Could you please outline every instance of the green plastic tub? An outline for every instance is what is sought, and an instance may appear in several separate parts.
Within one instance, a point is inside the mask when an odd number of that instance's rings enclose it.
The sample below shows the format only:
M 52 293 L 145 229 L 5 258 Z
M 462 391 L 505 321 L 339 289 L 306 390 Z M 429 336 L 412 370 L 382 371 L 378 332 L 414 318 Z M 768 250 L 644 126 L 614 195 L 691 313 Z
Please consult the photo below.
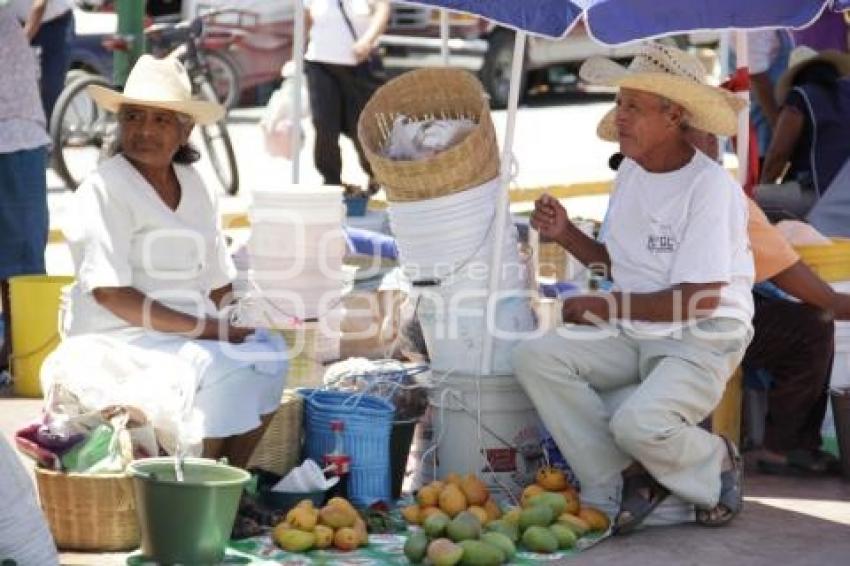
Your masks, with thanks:
M 128 467 L 128 473 L 133 477 L 142 538 L 141 549 L 145 558 L 160 564 L 218 564 L 223 558 L 235 519 L 242 491 L 251 476 L 245 471 L 213 460 L 190 458 L 184 461 L 184 482 L 176 481 L 173 458 L 152 458 L 134 461 Z

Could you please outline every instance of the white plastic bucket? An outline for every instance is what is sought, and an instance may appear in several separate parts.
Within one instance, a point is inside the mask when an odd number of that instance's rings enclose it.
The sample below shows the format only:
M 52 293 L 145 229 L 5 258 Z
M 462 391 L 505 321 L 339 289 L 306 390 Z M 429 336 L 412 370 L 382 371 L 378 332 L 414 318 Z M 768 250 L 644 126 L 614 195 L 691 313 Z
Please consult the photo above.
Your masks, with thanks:
M 440 379 L 430 394 L 431 413 L 433 420 L 433 437 L 437 445 L 438 477 L 443 477 L 450 472 L 476 474 L 486 482 L 491 490 L 499 492 L 509 491 L 518 497 L 524 486 L 532 482 L 537 471 L 543 464 L 544 456 L 541 439 L 541 426 L 537 412 L 514 375 L 478 377 L 458 374 L 441 375 L 435 371 L 435 378 Z M 428 467 L 432 463 L 426 460 L 422 465 Z M 478 420 L 479 406 L 481 427 Z
M 313 258 L 317 256 L 343 257 L 346 253 L 347 243 L 339 222 L 316 224 L 308 224 L 293 222 L 262 222 L 252 226 L 250 237 L 247 244 L 249 252 L 253 255 L 269 257 L 298 257 Z
M 428 349 L 431 367 L 434 371 L 478 374 L 485 334 L 486 298 L 473 298 L 458 301 L 446 300 L 438 293 L 417 292 L 416 308 L 424 339 Z M 536 321 L 527 297 L 504 297 L 496 303 L 494 316 L 495 326 L 492 330 L 494 335 L 492 375 L 508 375 L 513 373 L 511 356 L 514 346 L 536 328 Z

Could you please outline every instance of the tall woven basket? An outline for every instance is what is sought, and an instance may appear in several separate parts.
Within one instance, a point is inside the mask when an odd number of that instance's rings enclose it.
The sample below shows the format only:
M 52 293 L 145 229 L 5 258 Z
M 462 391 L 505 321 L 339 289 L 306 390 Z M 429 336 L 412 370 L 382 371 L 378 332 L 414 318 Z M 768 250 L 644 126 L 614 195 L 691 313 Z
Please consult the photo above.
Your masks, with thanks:
M 302 397 L 292 390 L 285 390 L 280 406 L 273 417 L 262 438 L 256 447 L 247 467 L 251 469 L 256 468 L 283 476 L 300 463 L 303 404 Z
M 479 81 L 468 72 L 455 69 L 435 68 L 408 72 L 387 83 L 374 94 L 361 114 L 358 126 L 358 135 L 377 181 L 384 187 L 389 201 L 415 201 L 453 194 L 488 182 L 499 174 L 499 150 L 487 98 Z M 459 143 L 429 158 L 418 160 L 392 160 L 384 155 L 394 120 L 401 114 L 414 120 L 470 118 L 476 123 L 475 128 Z
M 107 474 L 89 475 L 57 472 L 36 468 L 35 473 L 41 505 L 58 548 L 68 550 L 112 552 L 129 550 L 138 547 L 140 542 L 140 531 L 137 517 L 133 481 L 129 476 L 122 474 Z

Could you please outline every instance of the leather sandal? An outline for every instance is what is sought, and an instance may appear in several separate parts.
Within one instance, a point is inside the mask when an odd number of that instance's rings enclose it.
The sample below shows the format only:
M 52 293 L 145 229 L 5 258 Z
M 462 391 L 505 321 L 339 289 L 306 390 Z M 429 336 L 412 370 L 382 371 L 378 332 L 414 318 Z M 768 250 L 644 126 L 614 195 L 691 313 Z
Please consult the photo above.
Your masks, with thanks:
M 715 527 L 725 526 L 740 513 L 743 506 L 743 466 L 741 457 L 736 446 L 730 440 L 723 438 L 730 458 L 732 462 L 732 468 L 721 472 L 720 476 L 721 484 L 720 496 L 717 504 L 712 509 L 698 509 L 696 513 L 696 522 L 704 526 Z
M 635 530 L 670 493 L 668 489 L 657 482 L 647 471 L 645 470 L 624 476 L 622 494 L 622 500 L 619 512 L 612 527 L 612 533 L 616 535 L 625 535 Z

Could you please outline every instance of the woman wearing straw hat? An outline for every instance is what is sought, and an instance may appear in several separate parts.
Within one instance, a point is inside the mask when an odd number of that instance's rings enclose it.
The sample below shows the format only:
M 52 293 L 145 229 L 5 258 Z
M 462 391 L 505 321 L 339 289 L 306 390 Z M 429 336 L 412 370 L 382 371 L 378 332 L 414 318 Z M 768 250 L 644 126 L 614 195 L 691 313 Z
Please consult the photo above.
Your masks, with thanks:
M 98 86 L 89 87 L 88 93 L 100 107 L 117 114 L 120 133 L 117 154 L 102 163 L 74 195 L 64 232 L 72 250 L 77 282 L 67 290 L 62 323 L 66 338 L 45 364 L 41 377 L 46 391 L 54 383 L 92 388 L 95 374 L 108 386 L 114 380 L 115 388 L 103 391 L 102 400 L 111 404 L 134 404 L 134 396 L 154 400 L 146 408 L 163 444 L 168 432 L 175 433 L 174 421 L 194 419 L 205 457 L 227 456 L 233 465 L 244 467 L 272 414 L 279 407 L 285 371 L 282 353 L 284 345 L 250 329 L 232 326 L 227 315 L 235 270 L 220 230 L 215 200 L 191 165 L 199 156 L 187 142 L 193 125 L 217 122 L 225 111 L 217 103 L 193 100 L 188 74 L 180 61 L 143 55 L 132 69 L 122 93 Z M 157 415 L 182 402 L 183 415 Z M 118 384 L 133 395 L 118 399 Z
M 586 61 L 580 75 L 589 82 L 618 87 L 617 105 L 597 131 L 604 140 L 618 141 L 625 159 L 618 170 L 605 233 L 600 243 L 588 237 L 571 223 L 564 208 L 548 194 L 537 201 L 531 223 L 542 235 L 558 242 L 584 263 L 608 268 L 614 284 L 612 292 L 582 295 L 565 300 L 562 312 L 565 326 L 519 345 L 514 352 L 515 373 L 539 411 L 541 418 L 581 481 L 584 499 L 613 511 L 611 504 L 621 501 L 613 529 L 621 535 L 639 526 L 670 493 L 696 506 L 698 523 L 715 527 L 729 522 L 741 509 L 741 465 L 735 445 L 699 427 L 720 401 L 727 381 L 740 361 L 751 336 L 753 263 L 747 239 L 747 212 L 743 192 L 722 167 L 692 147 L 684 135 L 688 126 L 724 135 L 735 133 L 740 105 L 722 90 L 706 85 L 700 61 L 682 51 L 659 44 L 647 44 L 626 69 L 602 57 Z M 613 408 L 604 403 L 612 394 L 623 401 Z
M 850 156 L 850 78 L 850 55 L 834 50 L 827 50 L 819 53 L 808 47 L 798 47 L 792 53 L 789 67 L 779 80 L 776 87 L 776 98 L 782 105 L 773 138 L 765 157 L 760 186 L 756 190 L 756 198 L 760 205 L 770 212 L 788 212 L 800 218 L 805 216 L 815 201 L 826 193 L 832 181 Z M 776 186 L 772 185 L 781 179 L 787 183 Z

